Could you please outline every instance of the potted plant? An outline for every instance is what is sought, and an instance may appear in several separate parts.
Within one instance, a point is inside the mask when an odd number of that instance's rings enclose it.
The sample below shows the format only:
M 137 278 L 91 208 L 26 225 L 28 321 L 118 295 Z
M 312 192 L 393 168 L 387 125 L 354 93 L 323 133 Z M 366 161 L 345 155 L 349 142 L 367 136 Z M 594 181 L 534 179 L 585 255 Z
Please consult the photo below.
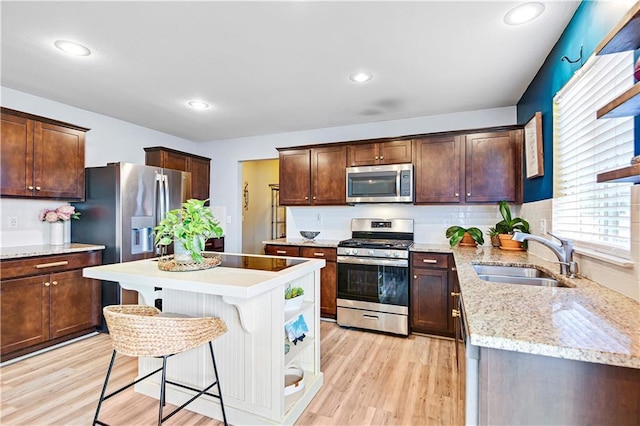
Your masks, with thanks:
M 210 209 L 203 204 L 208 200 L 191 199 L 182 204 L 181 208 L 168 211 L 165 216 L 154 229 L 155 239 L 155 244 L 159 246 L 166 246 L 174 242 L 174 258 L 177 263 L 204 262 L 202 253 L 207 239 L 221 236 L 223 231 Z
M 299 309 L 302 305 L 304 299 L 303 294 L 304 296 L 304 289 L 301 287 L 294 287 L 288 286 L 285 292 L 285 311 L 289 311 Z
M 500 233 L 496 226 L 490 227 L 486 233 L 486 234 L 490 236 L 491 245 L 494 247 L 499 247 L 500 245 L 499 233 Z
M 518 242 L 511 239 L 514 231 L 517 230 L 524 233 L 530 233 L 530 224 L 525 220 L 518 217 L 512 217 L 508 203 L 504 200 L 499 202 L 499 210 L 503 220 L 497 223 L 495 227 L 496 230 L 499 234 L 500 244 L 500 248 L 506 250 L 523 250 L 527 247 L 522 243 Z
M 449 238 L 449 242 L 452 247 L 459 244 L 461 246 L 475 247 L 475 246 L 484 244 L 484 239 L 481 230 L 475 227 L 465 228 L 458 226 L 450 226 L 446 231 L 446 237 Z

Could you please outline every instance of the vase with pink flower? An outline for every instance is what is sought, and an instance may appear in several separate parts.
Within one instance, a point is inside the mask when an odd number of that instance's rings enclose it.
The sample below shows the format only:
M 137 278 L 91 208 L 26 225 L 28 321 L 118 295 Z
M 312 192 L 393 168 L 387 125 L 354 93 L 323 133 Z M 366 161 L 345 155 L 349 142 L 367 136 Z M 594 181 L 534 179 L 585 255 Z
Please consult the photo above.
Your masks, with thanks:
M 39 220 L 50 224 L 50 245 L 64 245 L 64 222 L 68 221 L 72 219 L 78 220 L 81 213 L 75 211 L 75 207 L 68 205 L 63 205 L 55 209 L 45 209 L 40 212 L 39 216 Z

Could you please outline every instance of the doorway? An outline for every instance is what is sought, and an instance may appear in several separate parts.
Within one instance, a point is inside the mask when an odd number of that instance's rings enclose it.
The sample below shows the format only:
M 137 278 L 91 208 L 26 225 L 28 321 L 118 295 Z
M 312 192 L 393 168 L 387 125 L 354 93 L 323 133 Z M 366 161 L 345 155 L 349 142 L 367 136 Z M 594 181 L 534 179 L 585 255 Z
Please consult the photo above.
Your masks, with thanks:
M 264 246 L 263 241 L 270 240 L 279 236 L 272 237 L 272 213 L 272 202 L 274 195 L 271 185 L 277 185 L 279 181 L 279 159 L 266 159 L 260 160 L 242 161 L 241 207 L 242 211 L 242 253 L 253 254 L 264 254 Z

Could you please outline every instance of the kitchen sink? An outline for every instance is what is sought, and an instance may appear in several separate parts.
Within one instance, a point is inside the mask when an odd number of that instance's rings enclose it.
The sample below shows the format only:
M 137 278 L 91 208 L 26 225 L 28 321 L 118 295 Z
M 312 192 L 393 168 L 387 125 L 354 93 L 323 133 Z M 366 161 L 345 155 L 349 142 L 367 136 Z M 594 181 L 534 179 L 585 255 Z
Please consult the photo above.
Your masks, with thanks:
M 496 265 L 473 265 L 480 279 L 490 282 L 514 284 L 519 284 L 554 287 L 565 287 L 567 286 L 555 279 L 550 275 L 536 268 L 526 267 L 502 266 Z

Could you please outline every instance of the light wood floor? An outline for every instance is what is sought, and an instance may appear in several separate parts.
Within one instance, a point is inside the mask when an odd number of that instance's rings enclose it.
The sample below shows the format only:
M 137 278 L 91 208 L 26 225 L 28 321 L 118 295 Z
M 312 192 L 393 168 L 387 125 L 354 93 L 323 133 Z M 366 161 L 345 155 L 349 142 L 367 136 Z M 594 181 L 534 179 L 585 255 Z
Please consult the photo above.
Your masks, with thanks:
M 340 328 L 335 323 L 321 322 L 321 362 L 325 385 L 296 423 L 300 425 L 463 425 L 463 404 L 458 384 L 453 341 L 422 336 L 404 338 Z M 109 335 L 101 334 L 1 368 L 0 421 L 1 425 L 91 425 L 99 395 L 111 354 Z M 130 389 L 104 403 L 100 419 L 115 425 L 155 425 L 157 413 L 157 400 L 135 393 Z M 109 389 L 114 389 L 132 380 L 137 371 L 136 359 L 118 355 Z M 220 423 L 184 409 L 165 424 L 172 425 L 216 425 Z

